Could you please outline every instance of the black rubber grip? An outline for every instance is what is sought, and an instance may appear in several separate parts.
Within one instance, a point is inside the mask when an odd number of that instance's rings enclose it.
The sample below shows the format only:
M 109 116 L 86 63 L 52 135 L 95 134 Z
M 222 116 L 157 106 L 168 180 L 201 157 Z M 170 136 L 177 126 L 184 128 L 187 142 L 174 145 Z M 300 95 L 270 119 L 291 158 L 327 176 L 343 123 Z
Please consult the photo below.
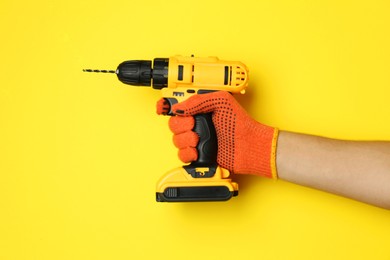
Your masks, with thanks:
M 206 114 L 199 114 L 194 116 L 195 121 L 195 125 L 193 131 L 197 133 L 199 137 L 199 142 L 196 148 L 198 152 L 198 157 L 197 161 L 192 162 L 190 166 L 201 167 L 208 167 L 216 165 L 217 157 L 217 152 L 218 146 L 216 133 L 215 128 L 212 121 L 212 116 L 211 112 Z

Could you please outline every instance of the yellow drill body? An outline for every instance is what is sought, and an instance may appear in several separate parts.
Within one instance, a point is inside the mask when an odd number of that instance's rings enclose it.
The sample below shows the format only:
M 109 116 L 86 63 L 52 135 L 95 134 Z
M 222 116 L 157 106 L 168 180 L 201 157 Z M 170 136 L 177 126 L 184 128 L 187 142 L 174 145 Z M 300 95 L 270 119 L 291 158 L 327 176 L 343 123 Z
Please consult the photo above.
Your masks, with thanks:
M 233 93 L 239 93 L 244 94 L 245 90 L 248 85 L 248 69 L 243 63 L 236 61 L 226 61 L 220 60 L 216 57 L 200 58 L 194 57 L 174 56 L 169 59 L 168 75 L 167 73 L 168 82 L 167 87 L 162 89 L 162 96 L 166 98 L 173 98 L 180 102 L 195 94 L 213 91 L 225 91 Z

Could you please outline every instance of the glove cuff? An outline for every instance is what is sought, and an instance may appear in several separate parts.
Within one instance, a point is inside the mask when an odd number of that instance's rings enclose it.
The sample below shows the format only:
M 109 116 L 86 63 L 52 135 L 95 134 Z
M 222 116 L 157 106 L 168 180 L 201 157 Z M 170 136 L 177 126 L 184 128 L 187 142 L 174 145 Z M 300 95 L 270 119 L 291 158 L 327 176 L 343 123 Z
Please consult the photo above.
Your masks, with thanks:
M 258 168 L 254 174 L 274 179 L 278 178 L 277 174 L 276 165 L 276 150 L 279 130 L 275 128 L 263 125 L 262 125 L 262 129 L 258 137 L 261 140 L 257 146 L 258 152 Z
M 245 141 L 237 154 L 237 162 L 234 168 L 234 173 L 245 174 L 250 174 L 262 176 L 269 178 L 278 179 L 276 165 L 276 152 L 279 130 L 275 128 L 261 124 L 256 122 L 250 134 L 247 133 L 244 137 Z
M 276 154 L 277 144 L 279 132 L 280 131 L 276 128 L 274 128 L 274 132 L 272 140 L 271 149 L 271 157 L 270 161 L 271 165 L 271 178 L 276 179 L 278 179 L 276 163 Z

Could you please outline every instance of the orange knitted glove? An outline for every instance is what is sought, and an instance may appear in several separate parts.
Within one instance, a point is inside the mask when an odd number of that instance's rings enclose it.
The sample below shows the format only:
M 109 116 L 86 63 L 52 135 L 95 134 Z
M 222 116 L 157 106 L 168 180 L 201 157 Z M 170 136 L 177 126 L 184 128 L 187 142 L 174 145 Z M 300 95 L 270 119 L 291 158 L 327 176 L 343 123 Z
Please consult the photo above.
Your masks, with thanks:
M 170 118 L 169 123 L 170 128 L 174 135 L 173 141 L 176 147 L 179 148 L 179 158 L 186 163 L 197 160 L 197 153 L 196 146 L 199 138 L 195 132 L 191 131 L 194 126 L 194 122 L 193 115 L 203 113 L 212 113 L 213 122 L 217 133 L 218 147 L 217 162 L 221 167 L 225 168 L 234 173 L 241 174 L 252 174 L 259 175 L 271 178 L 277 178 L 276 167 L 276 146 L 278 134 L 278 129 L 262 124 L 252 119 L 242 107 L 238 103 L 231 94 L 222 91 L 205 94 L 196 95 L 183 102 L 173 105 L 172 110 L 174 114 L 178 115 Z M 161 99 L 157 104 L 157 114 L 163 114 L 167 109 L 167 104 Z

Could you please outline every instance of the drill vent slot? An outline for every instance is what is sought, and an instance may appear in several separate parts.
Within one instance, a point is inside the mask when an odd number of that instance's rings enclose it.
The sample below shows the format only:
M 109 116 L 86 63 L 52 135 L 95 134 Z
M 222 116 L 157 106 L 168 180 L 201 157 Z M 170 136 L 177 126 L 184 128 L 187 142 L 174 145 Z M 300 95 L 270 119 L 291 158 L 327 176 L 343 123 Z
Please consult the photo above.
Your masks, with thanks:
M 184 67 L 183 65 L 179 65 L 178 68 L 178 80 L 181 81 L 183 80 Z
M 238 86 L 242 84 L 245 80 L 246 79 L 245 75 L 245 71 L 239 66 L 236 66 L 236 86 Z

